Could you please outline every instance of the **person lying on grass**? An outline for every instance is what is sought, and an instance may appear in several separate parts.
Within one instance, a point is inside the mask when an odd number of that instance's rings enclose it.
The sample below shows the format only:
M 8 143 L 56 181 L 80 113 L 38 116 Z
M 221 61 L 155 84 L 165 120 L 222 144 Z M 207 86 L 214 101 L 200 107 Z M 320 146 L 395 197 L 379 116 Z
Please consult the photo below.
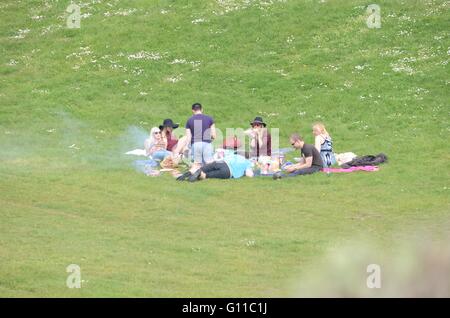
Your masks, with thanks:
M 215 161 L 211 163 L 205 165 L 201 168 L 194 171 L 190 170 L 185 173 L 176 179 L 179 181 L 189 180 L 190 182 L 194 182 L 199 180 L 210 179 L 232 179 L 230 178 L 236 179 L 240 178 L 244 176 L 253 177 L 254 175 L 252 168 L 252 163 L 243 156 L 235 154 L 227 154 L 222 161 Z
M 301 158 L 299 163 L 290 165 L 286 167 L 285 171 L 287 172 L 287 175 L 284 175 L 280 172 L 278 172 L 273 175 L 273 179 L 280 179 L 285 176 L 291 177 L 294 176 L 311 174 L 317 172 L 321 170 L 323 166 L 323 162 L 319 152 L 314 145 L 306 144 L 301 136 L 297 134 L 293 134 L 290 138 L 290 142 L 294 149 L 301 151 Z

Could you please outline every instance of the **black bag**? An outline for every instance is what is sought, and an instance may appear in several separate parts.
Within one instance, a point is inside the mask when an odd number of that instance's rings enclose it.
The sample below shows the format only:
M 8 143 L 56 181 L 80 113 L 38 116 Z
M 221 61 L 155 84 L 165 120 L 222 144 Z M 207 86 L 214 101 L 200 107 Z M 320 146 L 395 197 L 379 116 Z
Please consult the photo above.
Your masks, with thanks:
M 348 168 L 358 166 L 374 166 L 387 162 L 388 159 L 386 155 L 382 153 L 381 153 L 377 155 L 376 156 L 372 155 L 359 156 L 353 159 L 353 160 L 342 165 L 342 168 Z

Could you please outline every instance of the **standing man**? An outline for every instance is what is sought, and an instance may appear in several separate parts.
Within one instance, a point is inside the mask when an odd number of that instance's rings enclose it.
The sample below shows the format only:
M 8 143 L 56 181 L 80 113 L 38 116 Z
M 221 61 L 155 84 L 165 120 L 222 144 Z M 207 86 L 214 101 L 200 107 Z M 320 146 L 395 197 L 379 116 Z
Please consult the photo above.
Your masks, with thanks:
M 192 154 L 194 163 L 192 167 L 192 171 L 196 171 L 204 164 L 208 164 L 214 162 L 212 141 L 216 138 L 216 131 L 214 121 L 212 117 L 203 114 L 202 106 L 199 102 L 192 105 L 192 117 L 186 122 L 186 134 L 188 142 L 190 141 Z
M 323 166 L 323 162 L 319 153 L 315 146 L 310 144 L 306 144 L 301 136 L 297 134 L 293 134 L 290 138 L 290 142 L 294 149 L 301 150 L 302 157 L 299 163 L 290 165 L 286 167 L 287 176 L 294 176 L 311 174 L 321 170 Z M 283 177 L 282 172 L 278 172 L 273 175 L 273 179 L 279 179 Z

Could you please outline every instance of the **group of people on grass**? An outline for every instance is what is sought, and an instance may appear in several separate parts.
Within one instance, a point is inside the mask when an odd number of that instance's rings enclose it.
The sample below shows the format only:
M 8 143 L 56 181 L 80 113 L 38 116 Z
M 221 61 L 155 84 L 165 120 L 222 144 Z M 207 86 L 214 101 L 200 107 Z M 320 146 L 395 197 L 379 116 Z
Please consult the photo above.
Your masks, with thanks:
M 172 119 L 165 119 L 162 125 L 151 129 L 149 138 L 145 140 L 144 144 L 146 155 L 157 161 L 164 161 L 167 157 L 177 163 L 184 157 L 191 155 L 192 163 L 189 170 L 177 176 L 177 180 L 181 181 L 188 180 L 192 182 L 200 180 L 213 178 L 220 179 L 240 178 L 244 176 L 254 177 L 253 163 L 263 157 L 272 157 L 272 139 L 266 124 L 261 117 L 256 117 L 250 124 L 250 128 L 244 131 L 245 135 L 249 137 L 249 150 L 244 152 L 238 151 L 240 141 L 236 138 L 224 140 L 223 149 L 229 149 L 218 158 L 214 156 L 213 142 L 216 138 L 216 129 L 214 119 L 203 113 L 203 106 L 199 103 L 194 103 L 192 107 L 192 115 L 185 124 L 185 136 L 177 139 L 174 134 L 174 130 L 180 126 L 174 123 Z M 291 134 L 290 143 L 294 149 L 300 150 L 301 156 L 297 163 L 283 166 L 284 172 L 280 169 L 272 175 L 274 179 L 315 173 L 334 164 L 336 160 L 333 151 L 333 143 L 331 137 L 322 123 L 315 123 L 312 131 L 315 138 L 315 145 L 307 144 L 299 134 Z

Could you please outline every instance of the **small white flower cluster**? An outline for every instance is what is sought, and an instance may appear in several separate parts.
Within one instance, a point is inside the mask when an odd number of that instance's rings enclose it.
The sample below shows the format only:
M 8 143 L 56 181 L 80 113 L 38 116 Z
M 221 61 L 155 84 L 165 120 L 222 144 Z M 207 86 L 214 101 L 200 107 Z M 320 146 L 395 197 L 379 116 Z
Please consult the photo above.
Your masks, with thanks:
M 286 70 L 280 69 L 279 70 L 275 70 L 275 73 L 277 73 L 284 77 L 288 76 L 288 74 L 284 71 Z
M 212 13 L 216 15 L 223 15 L 234 11 L 243 10 L 252 7 L 256 7 L 262 10 L 266 10 L 269 7 L 276 3 L 283 3 L 287 1 L 285 0 L 228 0 L 216 0 L 217 3 L 220 9 L 217 11 L 214 10 Z
M 80 48 L 79 52 L 75 52 L 70 54 L 66 56 L 66 59 L 73 57 L 81 59 L 84 57 L 82 56 L 88 56 L 92 54 L 93 53 L 90 48 L 91 47 L 88 46 L 84 47 L 80 47 L 79 50 Z
M 132 8 L 130 9 L 120 9 L 114 12 L 110 12 L 108 11 L 104 13 L 104 16 L 108 17 L 115 16 L 128 16 L 133 14 L 138 11 L 136 8 Z
M 180 74 L 175 76 L 170 77 L 169 76 L 166 80 L 171 83 L 176 83 L 182 80 L 182 75 L 184 74 Z
M 288 44 L 292 44 L 295 39 L 296 38 L 292 35 L 288 36 L 288 37 L 286 41 Z
M 177 64 L 189 64 L 193 67 L 193 71 L 198 71 L 201 64 L 201 62 L 199 61 L 188 61 L 185 59 L 180 59 L 176 58 L 172 61 L 168 63 L 172 65 Z
M 404 51 L 398 48 L 394 48 L 386 50 L 385 50 L 379 53 L 380 56 L 385 57 L 394 57 L 402 54 L 405 53 Z
M 325 69 L 335 71 L 339 70 L 340 68 L 340 66 L 336 65 L 329 64 L 327 65 L 326 65 L 322 68 Z
M 6 65 L 11 66 L 15 66 L 19 63 L 15 60 L 13 59 L 10 59 L 10 60 Z
M 39 21 L 43 19 L 45 17 L 41 15 L 34 15 L 36 16 L 31 16 L 31 19 L 37 21 Z
M 356 70 L 361 71 L 365 69 L 366 68 L 372 69 L 370 67 L 370 65 L 366 64 L 362 64 L 364 65 L 357 65 L 354 67 Z
M 46 27 L 44 27 L 42 28 L 41 35 L 44 35 L 52 33 L 56 30 L 60 29 L 63 27 L 60 25 L 50 25 Z
M 25 38 L 26 34 L 28 34 L 30 31 L 30 29 L 19 29 L 16 34 L 16 35 L 9 37 L 12 39 L 21 39 Z
M 141 52 L 136 52 L 138 53 L 128 55 L 128 60 L 137 60 L 141 59 L 146 60 L 159 60 L 163 58 L 163 57 L 160 53 L 156 52 L 157 53 L 152 52 L 140 51 Z
M 279 113 L 270 113 L 262 111 L 259 111 L 258 114 L 264 117 L 275 117 L 279 116 Z
M 203 18 L 198 18 L 191 21 L 192 24 L 198 24 L 203 23 L 208 21 Z

